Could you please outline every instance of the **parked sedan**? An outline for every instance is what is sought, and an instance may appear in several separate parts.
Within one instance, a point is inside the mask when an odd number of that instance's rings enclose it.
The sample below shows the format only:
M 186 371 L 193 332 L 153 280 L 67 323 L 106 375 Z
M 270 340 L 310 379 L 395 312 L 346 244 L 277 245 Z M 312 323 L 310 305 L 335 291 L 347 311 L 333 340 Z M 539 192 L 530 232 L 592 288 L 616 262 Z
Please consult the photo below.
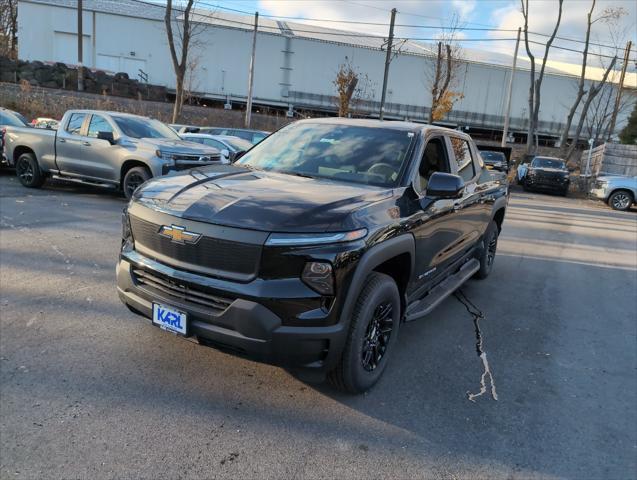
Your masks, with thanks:
M 612 208 L 616 210 L 625 211 L 629 209 L 633 204 L 637 202 L 637 177 L 603 175 L 598 177 L 590 191 L 591 195 L 606 202 Z
M 216 135 L 235 136 L 246 140 L 254 145 L 258 143 L 271 133 L 265 131 L 234 128 L 203 127 L 197 133 Z
M 180 136 L 185 140 L 195 142 L 214 147 L 220 151 L 222 157 L 231 162 L 235 160 L 238 154 L 242 153 L 250 149 L 254 145 L 246 140 L 241 138 L 227 135 L 214 135 L 195 133 L 185 133 Z
M 563 159 L 552 157 L 536 156 L 532 161 L 524 178 L 523 183 L 524 190 L 547 190 L 554 191 L 562 195 L 566 196 L 568 192 L 570 181 L 569 172 Z

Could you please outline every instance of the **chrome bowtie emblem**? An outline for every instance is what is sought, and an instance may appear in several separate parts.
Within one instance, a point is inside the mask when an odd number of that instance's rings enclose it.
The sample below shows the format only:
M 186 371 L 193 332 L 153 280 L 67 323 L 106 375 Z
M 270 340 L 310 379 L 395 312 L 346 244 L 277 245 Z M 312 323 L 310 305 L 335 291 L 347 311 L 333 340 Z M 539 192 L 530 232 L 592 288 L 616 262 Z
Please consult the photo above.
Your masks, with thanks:
M 158 234 L 171 239 L 172 242 L 182 244 L 194 244 L 198 242 L 201 237 L 201 234 L 187 231 L 184 227 L 173 225 L 165 225 L 160 228 Z

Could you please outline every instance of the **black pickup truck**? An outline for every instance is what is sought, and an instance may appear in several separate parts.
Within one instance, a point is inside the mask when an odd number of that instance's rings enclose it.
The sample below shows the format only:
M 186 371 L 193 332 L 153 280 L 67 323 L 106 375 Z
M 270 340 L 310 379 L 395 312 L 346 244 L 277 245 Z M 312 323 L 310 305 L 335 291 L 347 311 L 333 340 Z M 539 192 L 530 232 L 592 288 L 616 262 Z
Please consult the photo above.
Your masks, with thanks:
M 195 338 L 202 344 L 256 360 L 283 366 L 308 380 L 329 378 L 336 386 L 351 392 L 364 392 L 379 379 L 395 346 L 401 323 L 422 317 L 471 277 L 485 278 L 491 272 L 508 199 L 508 187 L 502 173 L 486 170 L 471 137 L 458 131 L 412 123 L 338 119 L 311 120 L 293 122 L 251 149 L 234 164 L 198 168 L 173 176 L 149 180 L 137 190 L 123 215 L 123 241 L 117 272 L 118 294 L 130 310 L 152 320 L 153 324 L 176 334 Z

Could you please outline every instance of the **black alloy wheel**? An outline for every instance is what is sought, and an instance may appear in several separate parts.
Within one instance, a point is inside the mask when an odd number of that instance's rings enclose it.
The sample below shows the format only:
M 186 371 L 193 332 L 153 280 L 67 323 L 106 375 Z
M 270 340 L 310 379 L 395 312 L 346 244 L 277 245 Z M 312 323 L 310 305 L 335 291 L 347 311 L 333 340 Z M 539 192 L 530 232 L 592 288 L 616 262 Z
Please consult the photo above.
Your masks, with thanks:
M 363 346 L 361 359 L 363 368 L 367 371 L 371 372 L 377 368 L 384 357 L 387 350 L 393 327 L 393 308 L 390 302 L 383 302 L 377 306 L 367 328 L 367 331 L 363 340 Z

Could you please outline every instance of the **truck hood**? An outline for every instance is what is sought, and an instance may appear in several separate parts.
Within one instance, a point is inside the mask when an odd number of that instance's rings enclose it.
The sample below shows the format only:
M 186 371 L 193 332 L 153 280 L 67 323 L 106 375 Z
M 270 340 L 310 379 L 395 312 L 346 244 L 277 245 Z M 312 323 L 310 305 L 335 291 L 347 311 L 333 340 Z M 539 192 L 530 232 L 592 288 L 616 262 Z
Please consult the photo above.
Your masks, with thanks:
M 140 204 L 181 218 L 215 224 L 271 232 L 309 232 L 347 231 L 361 228 L 351 214 L 354 211 L 391 196 L 391 189 L 301 177 L 280 173 L 249 169 L 245 167 L 232 165 L 217 165 L 193 169 L 176 175 L 150 180 L 136 191 L 133 201 Z
M 557 168 L 534 167 L 530 167 L 529 170 L 536 172 L 558 173 L 570 173 L 566 170 L 565 170 Z
M 194 155 L 218 155 L 219 151 L 215 148 L 197 143 L 183 140 L 178 140 L 155 138 L 145 138 L 140 141 L 154 149 L 158 149 L 164 152 L 171 153 L 176 153 Z

